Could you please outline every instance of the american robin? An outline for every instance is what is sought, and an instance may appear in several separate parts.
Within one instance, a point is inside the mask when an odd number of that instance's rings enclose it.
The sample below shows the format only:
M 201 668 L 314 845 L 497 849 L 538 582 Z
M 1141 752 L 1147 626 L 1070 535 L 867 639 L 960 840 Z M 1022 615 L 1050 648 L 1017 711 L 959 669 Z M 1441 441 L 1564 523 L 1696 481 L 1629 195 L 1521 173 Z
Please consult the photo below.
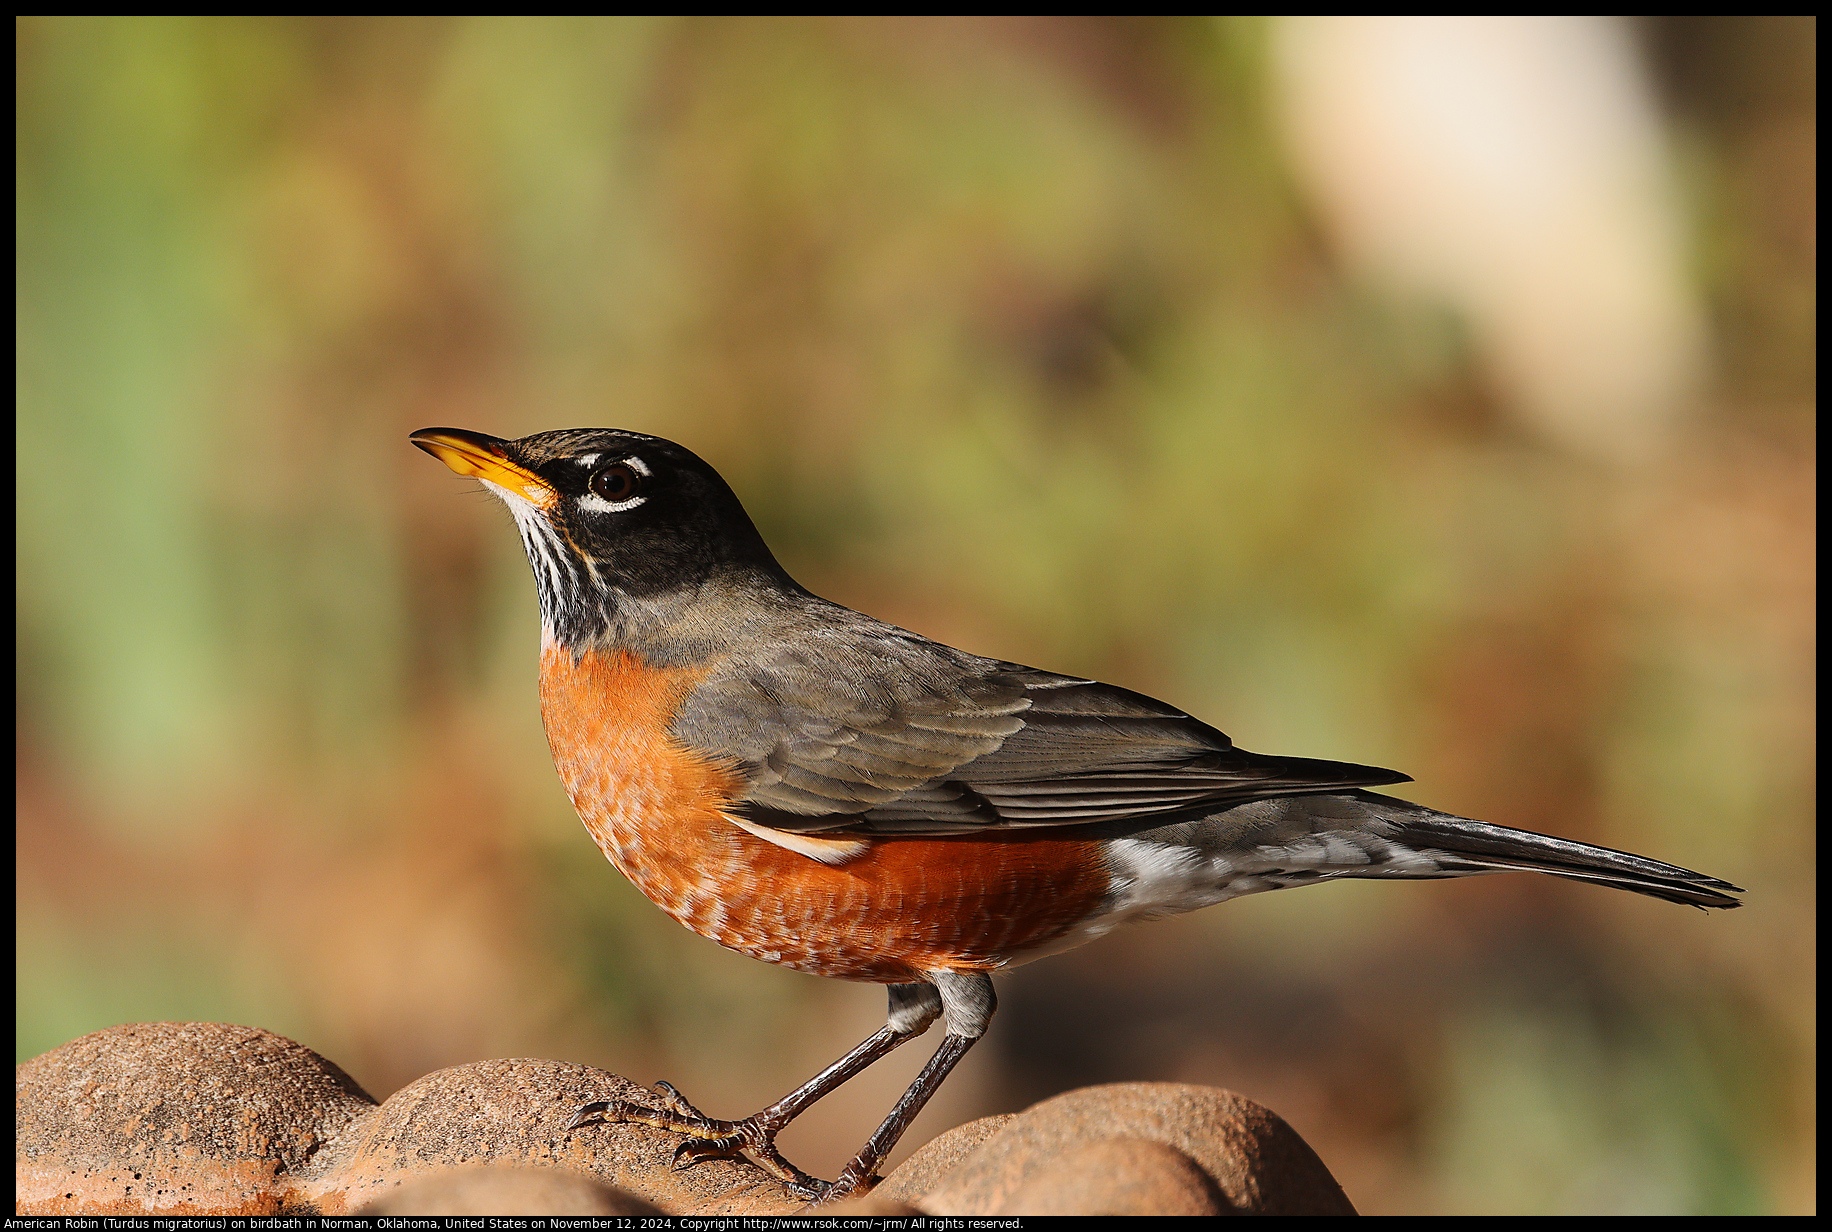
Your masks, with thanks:
M 1122 923 L 1202 908 L 1240 895 L 1343 878 L 1438 878 L 1527 869 L 1703 907 L 1735 908 L 1738 886 L 1645 857 L 1445 814 L 1364 789 L 1409 776 L 1363 765 L 1245 753 L 1220 732 L 1170 705 L 1122 688 L 970 654 L 824 600 L 798 585 L 776 561 L 728 484 L 687 448 L 655 437 L 609 429 L 550 431 L 512 440 L 438 427 L 411 434 L 412 442 L 501 497 L 516 521 L 537 583 L 542 620 L 541 711 L 556 767 L 585 826 L 610 861 L 659 907 L 691 930 L 739 952 L 809 973 L 889 985 L 888 1024 L 782 1100 L 739 1122 L 707 1118 L 664 1082 L 654 1106 L 588 1103 L 572 1121 L 634 1121 L 687 1135 L 676 1158 L 744 1154 L 806 1195 L 828 1201 L 861 1191 L 909 1123 L 987 1026 L 996 1005 L 990 973 L 1092 940 Z M 941 1047 L 832 1186 L 784 1161 L 773 1139 L 800 1112 L 939 1020 L 947 1025 Z

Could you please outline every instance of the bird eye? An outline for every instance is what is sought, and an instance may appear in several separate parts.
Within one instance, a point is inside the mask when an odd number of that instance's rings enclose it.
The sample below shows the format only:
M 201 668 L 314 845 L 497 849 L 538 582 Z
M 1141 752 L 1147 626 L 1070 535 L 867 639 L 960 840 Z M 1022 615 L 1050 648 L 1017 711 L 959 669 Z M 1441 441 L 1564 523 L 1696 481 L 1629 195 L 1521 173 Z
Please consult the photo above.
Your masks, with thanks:
M 627 463 L 617 463 L 600 469 L 589 480 L 590 490 L 599 497 L 614 504 L 625 502 L 636 496 L 642 484 L 642 475 L 632 466 Z

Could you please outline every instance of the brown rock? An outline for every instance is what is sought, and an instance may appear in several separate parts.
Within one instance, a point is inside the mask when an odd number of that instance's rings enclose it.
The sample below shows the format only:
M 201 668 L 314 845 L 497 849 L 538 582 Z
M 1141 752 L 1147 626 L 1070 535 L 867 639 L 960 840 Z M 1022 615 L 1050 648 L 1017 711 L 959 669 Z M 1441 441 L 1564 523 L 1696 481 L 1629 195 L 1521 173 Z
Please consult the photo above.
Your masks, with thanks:
M 1090 1143 L 1043 1164 L 993 1214 L 1002 1215 L 1210 1216 L 1234 1213 L 1211 1179 L 1191 1158 L 1161 1143 L 1134 1138 L 1109 1138 Z
M 891 1217 L 904 1218 L 924 1215 L 923 1211 L 907 1203 L 891 1198 L 881 1197 L 875 1190 L 862 1196 L 811 1209 L 808 1214 L 821 1220 L 862 1216 Z
M 945 1132 L 923 1146 L 871 1191 L 871 1196 L 902 1204 L 914 1203 L 937 1185 L 977 1148 L 1015 1118 L 1014 1114 L 1002 1114 L 978 1119 Z
M 495 1165 L 579 1173 L 671 1213 L 771 1214 L 794 1210 L 803 1204 L 786 1187 L 746 1160 L 705 1160 L 679 1169 L 672 1164 L 680 1136 L 640 1125 L 591 1123 L 572 1130 L 565 1128 L 579 1106 L 595 1100 L 618 1099 L 653 1103 L 652 1094 L 621 1077 L 586 1066 L 546 1060 L 494 1060 L 435 1071 L 395 1093 L 374 1114 L 332 1143 L 324 1167 L 305 1195 L 322 1214 L 345 1214 L 377 1202 L 397 1188 L 436 1172 Z
M 154 1023 L 127 1025 L 89 1034 L 16 1067 L 16 1211 L 21 1214 L 165 1214 L 268 1215 L 293 1208 L 292 1185 L 327 1140 L 374 1108 L 374 1101 L 337 1066 L 309 1049 L 259 1028 L 211 1024 Z
M 518 1216 L 661 1215 L 663 1211 L 635 1195 L 600 1183 L 590 1176 L 555 1168 L 542 1169 L 498 1166 L 454 1170 L 422 1176 L 403 1184 L 355 1213 L 361 1216 Z
M 1085 1088 L 1042 1102 L 1016 1117 L 969 1155 L 937 1188 L 917 1199 L 916 1205 L 935 1215 L 1029 1214 L 1010 1205 L 1022 1195 L 1044 1201 L 1030 1190 L 1031 1182 L 1075 1151 L 1104 1140 L 1123 1138 L 1161 1144 L 1189 1158 L 1213 1183 L 1226 1206 L 1241 1214 L 1354 1214 L 1353 1207 L 1315 1153 L 1276 1114 L 1239 1095 L 1215 1088 L 1163 1083 L 1141 1083 Z
M 296 1043 L 251 1027 L 170 1023 L 124 1026 L 84 1037 L 17 1067 L 17 1211 L 22 1214 L 274 1214 L 290 1212 L 458 1214 L 783 1214 L 803 1206 L 797 1195 L 747 1160 L 707 1160 L 676 1169 L 678 1135 L 637 1125 L 596 1123 L 566 1128 L 579 1105 L 604 1098 L 653 1103 L 650 1092 L 606 1071 L 552 1061 L 502 1060 L 438 1071 L 411 1084 L 379 1107 L 335 1065 Z M 1207 1087 L 1136 1083 L 1070 1092 L 1013 1117 L 987 1118 L 950 1131 L 919 1151 L 871 1194 L 845 1206 L 855 1214 L 1334 1214 L 1354 1211 L 1318 1158 L 1278 1116 L 1238 1095 Z

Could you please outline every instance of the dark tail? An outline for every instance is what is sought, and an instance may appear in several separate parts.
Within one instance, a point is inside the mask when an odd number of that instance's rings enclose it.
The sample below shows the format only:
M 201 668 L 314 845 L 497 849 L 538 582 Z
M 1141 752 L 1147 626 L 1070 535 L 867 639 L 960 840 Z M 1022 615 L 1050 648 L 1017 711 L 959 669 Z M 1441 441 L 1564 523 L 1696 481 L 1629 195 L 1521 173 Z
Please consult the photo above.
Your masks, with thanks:
M 1729 909 L 1740 906 L 1741 888 L 1719 879 L 1629 853 L 1441 813 L 1370 792 L 1344 793 L 1376 807 L 1380 819 L 1398 828 L 1388 838 L 1436 860 L 1447 875 L 1519 869 L 1610 886 L 1696 907 Z

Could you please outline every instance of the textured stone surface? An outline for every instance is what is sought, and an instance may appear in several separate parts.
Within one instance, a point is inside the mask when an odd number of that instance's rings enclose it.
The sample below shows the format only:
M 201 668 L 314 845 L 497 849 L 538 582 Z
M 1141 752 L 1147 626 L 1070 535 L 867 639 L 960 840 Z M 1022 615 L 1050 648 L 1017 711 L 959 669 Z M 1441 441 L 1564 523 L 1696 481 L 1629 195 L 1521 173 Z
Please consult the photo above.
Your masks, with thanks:
M 810 1209 L 807 1213 L 823 1218 L 843 1219 L 855 1216 L 870 1216 L 906 1218 L 925 1214 L 922 1210 L 906 1202 L 883 1196 L 875 1191 L 859 1197 Z
M 326 1214 L 348 1213 L 384 1198 L 391 1190 L 435 1172 L 492 1165 L 561 1170 L 583 1174 L 672 1213 L 782 1213 L 802 1205 L 788 1189 L 745 1160 L 706 1160 L 681 1169 L 672 1166 L 679 1136 L 640 1125 L 591 1123 L 569 1131 L 566 1126 L 580 1105 L 596 1100 L 653 1100 L 648 1091 L 618 1076 L 586 1066 L 546 1060 L 511 1059 L 447 1068 L 423 1077 L 390 1097 L 373 1115 L 334 1143 L 323 1174 L 307 1193 L 313 1205 Z
M 1134 1138 L 1108 1138 L 1083 1145 L 1043 1162 L 1016 1191 L 1004 1197 L 994 1215 L 1208 1216 L 1235 1213 L 1207 1174 L 1185 1154 L 1160 1143 Z
M 355 1213 L 364 1216 L 521 1216 L 660 1215 L 663 1211 L 633 1194 L 607 1186 L 588 1176 L 564 1170 L 496 1166 L 455 1170 L 426 1174 L 395 1188 Z
M 310 1172 L 325 1142 L 375 1108 L 374 1101 L 339 1068 L 309 1049 L 259 1028 L 213 1024 L 152 1023 L 123 1026 L 93 1033 L 19 1065 L 16 1070 L 16 1210 L 22 1214 L 275 1214 L 296 1204 L 291 1196 L 298 1179 Z
M 1010 1113 L 978 1119 L 947 1131 L 923 1146 L 871 1191 L 872 1196 L 887 1202 L 913 1203 L 940 1184 L 944 1178 L 982 1144 L 1015 1118 Z
M 1023 1195 L 1039 1201 L 1029 1186 L 1070 1153 L 1108 1139 L 1137 1139 L 1167 1147 L 1191 1159 L 1212 1182 L 1228 1207 L 1241 1214 L 1354 1214 L 1353 1207 L 1315 1153 L 1276 1114 L 1239 1095 L 1215 1088 L 1163 1083 L 1141 1083 L 1085 1088 L 1042 1102 L 1014 1118 L 967 1157 L 936 1188 L 920 1196 L 914 1204 L 931 1214 L 980 1215 L 1019 1213 L 1009 1205 Z M 1097 1201 L 1097 1196 L 1086 1190 L 1084 1200 Z
M 601 1069 L 546 1060 L 499 1060 L 436 1071 L 377 1105 L 334 1064 L 298 1044 L 253 1027 L 160 1023 L 98 1031 L 17 1067 L 17 1209 L 19 1214 L 442 1214 L 499 1215 L 786 1214 L 803 1206 L 795 1194 L 747 1160 L 707 1160 L 675 1168 L 679 1136 L 639 1125 L 593 1123 L 566 1128 L 579 1106 L 597 1100 L 654 1101 L 648 1091 Z M 1353 1208 L 1317 1157 L 1280 1118 L 1248 1099 L 1211 1087 L 1130 1083 L 1069 1092 L 1014 1116 L 988 1117 L 953 1130 L 922 1148 L 869 1195 L 820 1212 L 833 1215 L 1248 1214 L 1353 1214 Z

